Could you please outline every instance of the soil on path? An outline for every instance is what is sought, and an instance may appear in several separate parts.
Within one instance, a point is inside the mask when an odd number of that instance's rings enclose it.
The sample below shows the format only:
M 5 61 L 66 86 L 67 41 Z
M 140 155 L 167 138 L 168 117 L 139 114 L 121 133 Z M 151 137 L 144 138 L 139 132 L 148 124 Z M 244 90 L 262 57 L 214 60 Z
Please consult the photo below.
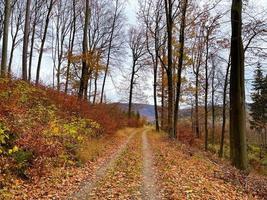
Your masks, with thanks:
M 98 170 L 92 179 L 88 180 L 77 194 L 69 199 L 117 199 L 135 199 L 154 200 L 161 199 L 158 188 L 156 184 L 156 177 L 153 159 L 153 154 L 147 136 L 147 129 L 140 129 L 131 135 L 121 148 L 119 149 L 109 162 L 108 162 Z
M 103 163 L 93 176 L 91 177 L 92 178 L 81 185 L 79 192 L 76 193 L 72 195 L 67 199 L 73 200 L 77 199 L 78 200 L 84 200 L 88 199 L 93 188 L 95 187 L 99 180 L 100 180 L 105 177 L 106 174 L 109 169 L 113 166 L 115 162 L 125 149 L 129 143 L 136 133 L 136 131 L 134 132 L 132 132 L 130 136 L 128 138 L 119 148 L 110 158 L 110 159 Z
M 148 141 L 147 135 L 147 131 L 143 131 L 142 136 L 142 141 L 143 161 L 143 199 L 148 200 L 156 200 L 161 199 L 160 194 L 157 192 L 159 191 L 156 184 L 156 177 L 153 162 L 153 157 L 149 142 Z
M 203 151 L 198 151 L 191 152 L 186 146 L 181 144 L 176 141 L 171 141 L 163 134 L 155 133 L 152 129 L 146 128 L 133 130 L 135 131 L 119 149 L 112 158 L 112 159 L 99 169 L 92 179 L 88 180 L 79 192 L 74 197 L 69 199 L 92 199 L 103 200 L 107 199 L 112 200 L 129 200 L 142 199 L 146 200 L 169 199 L 199 199 L 203 200 L 207 199 L 227 199 L 231 200 L 242 199 L 265 199 L 258 196 L 249 194 L 241 184 L 227 181 L 215 175 L 219 173 L 223 173 L 225 164 L 212 162 Z

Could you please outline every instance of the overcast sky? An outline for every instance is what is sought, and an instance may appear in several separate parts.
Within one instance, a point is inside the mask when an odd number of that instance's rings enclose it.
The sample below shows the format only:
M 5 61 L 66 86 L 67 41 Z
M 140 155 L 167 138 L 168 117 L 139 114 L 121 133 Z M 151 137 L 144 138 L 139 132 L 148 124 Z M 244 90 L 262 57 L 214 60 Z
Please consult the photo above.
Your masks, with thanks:
M 129 24 L 136 24 L 137 22 L 136 17 L 136 13 L 138 9 L 138 0 L 128 0 L 127 6 L 126 8 L 126 12 L 129 22 Z M 246 71 L 246 77 L 247 81 L 246 88 L 247 101 L 250 101 L 251 85 L 251 79 L 253 75 L 253 69 L 251 68 L 247 68 Z M 262 9 L 267 10 L 267 0 L 249 0 L 249 4 L 259 8 Z M 267 61 L 263 63 L 263 69 L 267 74 Z M 231 1 L 229 0 L 223 0 L 223 1 L 226 5 L 229 4 L 229 11 L 231 7 L 230 8 Z M 151 103 L 153 102 L 152 99 L 152 92 L 151 92 L 147 95 L 150 96 L 149 100 L 147 100 Z M 151 90 L 149 91 L 153 91 L 152 90 L 153 83 L 151 78 L 151 81 L 148 81 L 149 86 L 150 84 Z M 213 0 L 201 0 L 199 1 L 206 2 L 210 2 Z
M 106 87 L 106 91 L 107 97 L 109 100 L 116 101 L 120 101 L 122 98 L 119 91 L 120 85 L 122 81 L 122 77 L 121 76 L 117 76 L 112 79 L 108 78 Z M 45 84 L 51 84 L 52 82 L 52 60 L 50 55 L 45 54 L 43 59 L 42 62 L 41 72 L 42 76 L 41 78 Z M 128 0 L 125 12 L 128 19 L 128 23 L 129 25 L 133 25 L 137 23 L 136 17 L 136 13 L 138 9 L 138 0 Z M 152 81 L 153 80 L 148 78 L 147 85 L 149 89 L 145 92 L 148 96 L 148 102 L 152 104 L 152 89 L 153 85 Z M 267 0 L 250 0 L 251 3 L 260 7 L 260 8 L 264 8 L 267 9 Z M 17 57 L 21 58 L 21 54 L 22 50 L 21 48 L 17 48 L 15 55 Z M 21 62 L 20 59 L 15 59 L 13 65 L 14 66 L 21 66 Z M 126 59 L 125 60 L 124 67 L 126 68 L 130 66 L 130 58 Z M 17 75 L 19 75 L 21 71 L 21 67 L 15 67 L 17 68 L 13 69 Z M 251 76 L 251 71 L 247 70 L 246 72 L 247 76 Z M 250 88 L 248 84 L 247 86 L 247 93 L 249 96 L 250 90 Z M 35 66 L 33 66 L 33 77 L 35 77 Z M 230 4 L 230 0 L 224 0 L 225 2 Z M 36 56 L 35 59 L 37 59 Z M 122 83 L 125 84 L 127 83 Z

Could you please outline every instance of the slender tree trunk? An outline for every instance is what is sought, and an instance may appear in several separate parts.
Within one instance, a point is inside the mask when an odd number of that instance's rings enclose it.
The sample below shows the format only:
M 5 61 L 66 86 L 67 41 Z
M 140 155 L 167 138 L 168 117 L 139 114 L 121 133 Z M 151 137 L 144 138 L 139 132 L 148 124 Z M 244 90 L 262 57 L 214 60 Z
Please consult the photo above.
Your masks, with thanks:
M 20 30 L 20 28 L 22 17 L 22 13 L 21 11 L 17 11 L 20 13 L 15 13 L 15 11 L 13 11 L 12 13 L 11 11 L 10 21 L 11 19 L 10 25 L 11 29 L 10 31 L 12 40 L 10 54 L 8 68 L 8 73 L 9 77 L 11 75 L 11 71 L 13 59 L 15 49 L 19 42 L 20 41 L 17 41 L 18 34 Z M 15 24 L 13 27 L 13 23 L 15 20 Z M 17 15 L 19 16 L 15 17 L 13 17 Z M 15 31 L 14 33 L 14 29 L 15 27 Z
M 161 69 L 162 82 L 161 85 L 161 95 L 162 93 L 161 100 L 161 129 L 165 130 L 163 129 L 165 129 L 165 124 L 164 126 L 165 122 L 165 101 L 164 96 L 165 98 L 165 93 L 164 86 L 165 88 L 164 81 L 164 68 L 162 64 Z
M 225 134 L 226 122 L 226 107 L 227 93 L 229 74 L 231 64 L 230 63 L 231 58 L 229 55 L 228 63 L 226 71 L 225 80 L 224 82 L 223 97 L 222 120 L 221 137 L 220 144 L 219 157 L 223 157 L 224 145 Z
M 14 53 L 16 46 L 17 38 L 19 30 L 19 25 L 17 24 L 16 30 L 13 39 L 12 37 L 12 41 L 10 55 L 8 67 L 8 75 L 11 75 L 12 62 L 13 60 Z
M 25 81 L 27 81 L 27 68 L 28 50 L 29 41 L 30 23 L 30 12 L 31 0 L 27 0 L 26 3 L 26 9 L 25 20 L 24 29 L 23 44 L 22 61 L 22 79 Z
M 209 150 L 208 149 L 208 88 L 209 90 L 208 85 L 209 87 L 208 78 L 208 65 L 209 49 L 209 31 L 207 31 L 206 42 L 206 51 L 205 68 L 205 151 Z
M 198 65 L 196 70 L 195 85 L 195 125 L 196 137 L 199 138 L 200 138 L 199 120 L 199 67 Z
M 193 71 L 195 75 L 195 129 L 196 137 L 198 138 L 202 137 L 201 136 L 199 121 L 199 87 L 200 89 L 199 83 L 200 69 L 202 58 L 202 45 L 203 45 L 201 40 L 198 40 L 197 48 L 197 52 L 195 64 L 193 64 Z M 192 56 L 193 58 L 193 55 Z
M 181 92 L 181 77 L 183 64 L 184 50 L 185 33 L 186 19 L 186 15 L 188 0 L 184 0 L 184 2 L 182 12 L 182 18 L 180 28 L 179 46 L 180 45 L 179 51 L 179 55 L 178 70 L 177 74 L 176 97 L 174 112 L 174 136 L 176 139 L 177 135 L 177 130 L 176 125 L 177 127 L 178 118 L 179 104 Z
M 97 69 L 95 73 L 94 85 L 94 89 L 95 89 L 94 93 L 93 104 L 97 103 L 96 102 L 97 92 L 97 84 L 98 74 Z
M 92 74 L 87 72 L 86 79 L 85 78 L 85 83 L 84 94 L 83 95 L 85 100 L 88 100 L 88 95 L 89 83 L 89 78 L 90 80 L 92 79 L 88 77 L 90 77 L 90 74 Z
M 159 121 L 158 110 L 157 93 L 157 81 L 158 65 L 158 50 L 155 50 L 156 55 L 155 58 L 154 75 L 153 73 L 154 77 L 153 75 L 154 80 L 152 81 L 154 81 L 153 86 L 153 94 L 154 104 L 155 120 L 156 126 L 156 130 L 158 133 L 160 129 L 159 126 Z M 156 40 L 158 39 L 155 39 L 155 46 L 157 46 L 157 42 Z
M 190 115 L 191 113 L 190 117 L 191 123 L 191 128 L 193 134 L 194 132 L 194 121 L 193 117 L 194 113 L 194 105 L 192 101 L 191 107 L 191 111 Z
M 73 0 L 73 26 L 71 28 L 73 29 L 69 32 L 72 32 L 72 36 L 70 37 L 69 48 L 69 54 L 72 54 L 73 52 L 74 43 L 75 39 L 76 31 L 76 11 L 75 0 Z M 70 72 L 70 67 L 71 63 L 69 58 L 68 60 L 67 69 L 66 77 L 65 92 L 66 94 L 68 91 L 69 80 Z
M 56 68 L 56 60 L 57 44 L 58 40 L 56 37 L 55 44 L 54 46 L 54 37 L 55 39 L 54 35 L 54 31 L 52 31 L 52 48 L 51 50 L 53 62 L 53 78 L 52 76 L 53 80 L 53 90 L 55 87 L 55 76 L 56 72 L 55 74 Z
M 214 100 L 215 96 L 215 65 L 213 61 L 212 62 L 212 84 L 211 82 L 212 86 L 212 128 L 211 141 L 213 145 L 215 142 L 215 98 Z
M 131 118 L 132 114 L 132 105 L 133 89 L 134 85 L 135 69 L 135 61 L 133 61 L 132 74 L 131 72 L 130 87 L 129 97 L 128 110 L 128 117 Z
M 174 116 L 174 112 L 173 107 L 174 107 L 173 103 L 174 99 L 173 90 L 173 53 L 172 49 L 173 47 L 172 43 L 173 37 L 173 23 L 172 8 L 172 4 L 173 6 L 172 0 L 165 0 L 165 5 L 167 29 L 167 44 L 168 54 L 167 58 L 168 66 L 166 74 L 167 74 L 168 88 L 168 134 L 170 138 L 175 138 L 174 131 L 174 120 L 173 122 Z
M 155 26 L 154 33 L 154 55 L 151 51 L 149 45 L 149 41 L 148 30 L 146 32 L 146 40 L 147 50 L 151 57 L 153 64 L 153 92 L 154 108 L 155 118 L 156 132 L 159 132 L 160 128 L 159 127 L 159 120 L 158 111 L 157 92 L 157 88 L 158 84 L 157 84 L 158 66 L 159 49 L 158 44 L 158 29 L 159 29 L 158 25 L 158 21 L 157 21 Z M 148 28 L 149 30 L 149 25 L 147 23 L 147 30 Z
M 89 90 L 88 97 L 88 101 L 91 102 L 91 98 L 92 94 L 91 96 L 92 92 L 92 79 L 90 79 L 89 82 Z
M 60 79 L 61 72 L 61 68 L 63 57 L 64 43 L 66 35 L 63 34 L 65 34 L 63 29 L 61 32 L 61 38 L 59 43 L 57 44 L 59 45 L 58 48 L 58 59 L 57 74 L 57 91 L 60 91 L 61 90 Z
M 88 66 L 85 58 L 83 58 L 82 65 L 82 73 L 80 82 L 80 86 L 79 93 L 78 95 L 80 99 L 84 98 L 88 95 L 85 93 L 88 87 L 89 74 L 88 73 Z M 90 11 L 89 4 L 89 0 L 86 0 L 86 6 L 84 26 L 83 35 L 83 54 L 86 58 L 88 53 L 88 33 L 89 19 Z
M 1 77 L 6 77 L 7 75 L 7 58 L 8 46 L 9 28 L 10 14 L 11 4 L 10 0 L 5 0 L 4 20 L 3 36 L 2 53 L 1 70 Z
M 30 52 L 29 61 L 28 76 L 28 80 L 30 83 L 31 79 L 32 75 L 31 76 L 32 66 L 33 54 L 34 48 L 35 36 L 36 28 L 35 28 L 37 23 L 37 19 L 36 12 L 35 10 L 35 16 L 33 24 L 32 34 L 31 39 L 31 43 Z
M 46 39 L 48 28 L 49 23 L 50 19 L 50 15 L 52 10 L 53 4 L 53 0 L 50 0 L 50 2 L 47 15 L 46 18 L 44 31 L 43 36 L 41 42 L 40 52 L 39 55 L 37 67 L 36 78 L 36 85 L 38 85 L 40 80 L 40 72 L 42 59 L 44 47 Z
M 112 25 L 111 33 L 109 41 L 108 53 L 107 57 L 107 61 L 105 69 L 104 77 L 101 91 L 100 103 L 103 103 L 103 101 L 105 86 L 106 80 L 109 68 L 111 52 L 112 44 L 113 40 L 113 36 L 116 23 L 118 8 L 118 4 L 119 4 L 118 0 L 116 0 L 115 12 L 114 15 Z
M 60 52 L 59 54 L 60 50 L 60 38 L 59 17 L 57 17 L 56 32 L 56 37 L 55 54 L 55 60 L 57 56 L 57 64 L 55 64 L 54 69 L 55 67 L 56 75 L 56 86 L 58 93 L 60 90 L 60 64 L 61 66 L 60 61 L 61 63 L 60 58 Z
M 231 62 L 230 87 L 230 155 L 232 164 L 239 169 L 245 170 L 248 166 L 247 152 L 246 137 L 246 130 L 245 132 L 246 124 L 245 100 L 244 77 L 244 52 L 242 38 L 242 0 L 232 0 L 231 17 L 232 28 L 231 49 Z

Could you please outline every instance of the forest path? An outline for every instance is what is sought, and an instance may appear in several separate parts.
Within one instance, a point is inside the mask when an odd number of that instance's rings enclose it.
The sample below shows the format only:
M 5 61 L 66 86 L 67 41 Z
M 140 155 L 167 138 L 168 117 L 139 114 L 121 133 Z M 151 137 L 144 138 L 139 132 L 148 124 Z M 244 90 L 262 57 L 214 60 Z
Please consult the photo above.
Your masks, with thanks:
M 219 161 L 213 161 L 203 152 L 199 150 L 193 150 L 188 146 L 182 144 L 176 141 L 170 141 L 164 133 L 155 133 L 151 128 L 133 129 L 131 134 L 123 145 L 119 147 L 112 159 L 102 166 L 91 179 L 86 182 L 78 193 L 73 197 L 68 199 L 91 199 L 104 200 L 108 199 L 125 200 L 137 200 L 142 199 L 146 200 L 169 199 L 201 199 L 205 200 L 212 199 L 260 199 L 258 198 L 249 196 L 241 185 L 230 179 L 225 179 L 225 174 L 228 170 L 224 164 L 220 164 Z
M 142 141 L 143 161 L 143 199 L 148 200 L 154 200 L 161 199 L 158 192 L 159 191 L 157 186 L 156 183 L 156 177 L 153 162 L 153 156 L 147 136 L 147 130 L 144 130 L 142 134 Z
M 82 185 L 78 193 L 74 194 L 70 199 L 108 199 L 133 199 L 156 200 L 160 198 L 156 184 L 156 178 L 153 165 L 153 156 L 147 136 L 148 129 L 137 129 L 129 136 L 127 140 L 116 152 L 111 159 L 102 165 L 96 172 L 93 177 Z
M 89 196 L 92 191 L 93 188 L 95 187 L 99 180 L 103 178 L 106 174 L 109 169 L 112 168 L 112 167 L 118 158 L 120 156 L 127 146 L 128 142 L 129 143 L 136 133 L 136 131 L 133 131 L 127 139 L 118 149 L 110 158 L 110 159 L 103 163 L 100 167 L 96 172 L 92 178 L 83 184 L 78 192 L 74 194 L 69 198 L 67 198 L 73 200 L 75 199 L 80 200 L 84 200 L 88 199 Z

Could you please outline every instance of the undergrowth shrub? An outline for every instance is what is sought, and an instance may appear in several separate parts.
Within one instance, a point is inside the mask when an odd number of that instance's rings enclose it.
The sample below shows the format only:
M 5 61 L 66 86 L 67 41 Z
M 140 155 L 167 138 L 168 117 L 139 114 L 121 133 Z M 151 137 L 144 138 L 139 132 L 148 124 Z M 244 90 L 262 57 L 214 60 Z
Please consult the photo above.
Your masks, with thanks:
M 33 158 L 33 153 L 31 151 L 23 150 L 18 150 L 12 154 L 12 156 L 15 162 L 15 164 L 11 169 L 15 174 L 22 178 L 27 179 L 28 179 L 28 177 L 26 171 L 31 164 L 34 157 Z
M 104 146 L 102 141 L 100 140 L 95 139 L 92 139 L 84 141 L 82 145 L 78 148 L 76 152 L 77 154 L 77 159 L 83 163 L 85 163 L 88 161 L 93 161 L 97 159 L 97 157 L 101 155 L 101 152 L 103 152 L 105 147 Z
M 193 145 L 195 142 L 195 137 L 193 132 L 192 131 L 191 125 L 189 121 L 183 120 L 185 121 L 179 122 L 179 123 L 176 128 L 177 128 L 177 133 L 179 141 L 180 141 L 184 143 L 189 145 Z
M 129 126 L 136 127 L 142 126 L 144 122 L 136 117 L 132 119 L 128 119 L 127 115 L 120 110 L 116 104 L 110 104 L 92 105 L 85 101 L 81 101 L 74 95 L 68 95 L 56 91 L 50 88 L 42 86 L 37 87 L 20 80 L 0 79 L 0 164 L 6 172 L 9 170 L 20 177 L 27 178 L 36 175 L 40 176 L 48 170 L 51 170 L 49 166 L 60 167 L 62 166 L 75 165 L 96 159 L 104 148 L 101 142 L 104 135 L 108 137 L 119 129 Z M 13 163 L 9 165 L 6 164 Z
M 9 155 L 16 151 L 17 151 L 17 146 L 14 146 L 13 144 L 15 139 L 15 135 L 12 133 L 10 131 L 1 121 L 0 124 L 0 155 Z

